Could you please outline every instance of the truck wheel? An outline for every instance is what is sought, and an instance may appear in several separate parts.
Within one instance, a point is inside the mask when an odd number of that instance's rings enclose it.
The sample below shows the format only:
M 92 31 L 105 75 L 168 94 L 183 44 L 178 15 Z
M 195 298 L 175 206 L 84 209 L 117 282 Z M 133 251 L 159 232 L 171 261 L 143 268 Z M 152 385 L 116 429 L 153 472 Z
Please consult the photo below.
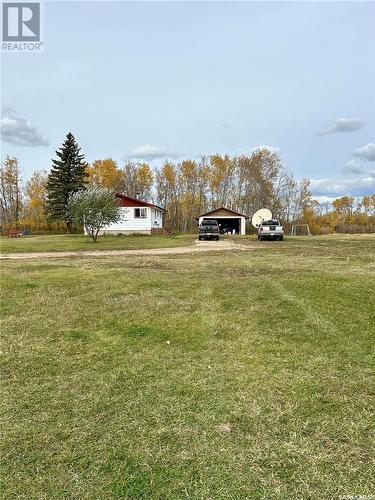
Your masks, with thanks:
M 217 236 L 216 239 L 216 241 L 219 241 L 219 236 Z
M 280 241 L 283 241 L 283 236 L 281 236 L 280 239 Z
M 259 240 L 262 241 L 263 241 L 263 237 L 259 235 Z
M 199 236 L 199 241 L 203 240 L 202 239 L 202 238 L 203 237 Z

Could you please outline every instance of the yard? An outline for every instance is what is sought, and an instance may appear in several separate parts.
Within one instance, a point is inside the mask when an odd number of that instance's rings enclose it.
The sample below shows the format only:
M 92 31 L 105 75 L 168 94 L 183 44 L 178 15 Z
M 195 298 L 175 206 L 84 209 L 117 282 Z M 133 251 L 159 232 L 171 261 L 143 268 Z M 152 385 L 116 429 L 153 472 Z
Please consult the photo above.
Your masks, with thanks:
M 242 238 L 240 243 L 249 244 L 249 251 L 214 252 L 177 255 L 84 257 L 2 262 L 2 376 L 4 392 L 2 399 L 2 498 L 246 499 L 333 498 L 350 495 L 374 495 L 373 475 L 374 425 L 375 236 L 288 238 L 283 242 L 257 243 L 253 237 Z M 127 248 L 141 248 L 141 244 L 160 246 L 190 244 L 192 236 L 167 239 L 113 237 L 101 240 L 100 246 L 127 242 Z M 4 251 L 54 250 L 28 240 L 2 241 Z M 66 241 L 85 246 L 81 237 L 61 237 L 58 250 L 67 249 Z
M 19 238 L 11 238 L 4 236 L 0 237 L 0 246 L 2 254 L 9 253 L 22 252 L 67 251 L 117 250 L 126 249 L 151 248 L 160 248 L 180 246 L 191 244 L 194 238 L 194 235 L 182 235 L 172 236 L 154 235 L 150 236 L 146 235 L 132 236 L 121 235 L 117 236 L 101 236 L 95 244 L 88 236 L 81 234 L 68 235 L 64 234 L 59 235 L 32 235 Z

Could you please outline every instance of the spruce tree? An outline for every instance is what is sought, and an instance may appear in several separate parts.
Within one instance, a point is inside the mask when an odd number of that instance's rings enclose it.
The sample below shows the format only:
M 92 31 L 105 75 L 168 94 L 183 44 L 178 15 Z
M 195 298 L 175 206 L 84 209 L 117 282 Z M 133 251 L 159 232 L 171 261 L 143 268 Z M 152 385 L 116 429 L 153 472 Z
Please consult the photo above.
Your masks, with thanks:
M 62 146 L 56 153 L 58 158 L 52 160 L 53 164 L 51 171 L 48 177 L 47 188 L 47 198 L 46 209 L 50 219 L 56 221 L 65 221 L 68 233 L 71 228 L 71 218 L 69 212 L 69 198 L 71 194 L 84 188 L 87 174 L 86 171 L 87 164 L 84 159 L 84 155 L 80 153 L 80 149 L 72 133 L 68 132 L 66 139 Z

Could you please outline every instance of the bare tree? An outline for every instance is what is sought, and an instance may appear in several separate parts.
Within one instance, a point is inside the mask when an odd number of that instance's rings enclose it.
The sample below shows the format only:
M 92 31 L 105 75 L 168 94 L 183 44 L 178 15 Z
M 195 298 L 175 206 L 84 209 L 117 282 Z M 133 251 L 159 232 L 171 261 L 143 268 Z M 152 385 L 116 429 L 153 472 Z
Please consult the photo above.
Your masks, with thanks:
M 2 229 L 4 226 L 9 228 L 13 226 L 18 227 L 22 208 L 21 179 L 21 172 L 18 160 L 14 157 L 7 156 L 2 164 L 0 168 L 0 218 Z

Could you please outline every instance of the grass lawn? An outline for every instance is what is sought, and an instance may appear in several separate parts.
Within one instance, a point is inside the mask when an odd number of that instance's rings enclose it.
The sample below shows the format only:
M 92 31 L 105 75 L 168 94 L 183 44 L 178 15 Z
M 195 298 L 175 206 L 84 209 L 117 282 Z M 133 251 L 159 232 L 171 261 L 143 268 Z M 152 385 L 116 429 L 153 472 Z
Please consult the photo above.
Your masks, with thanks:
M 98 240 L 95 244 L 88 236 L 82 234 L 74 235 L 60 234 L 62 235 L 44 235 L 28 236 L 21 238 L 11 238 L 4 236 L 0 237 L 0 248 L 2 253 L 57 251 L 113 250 L 147 248 L 157 248 L 182 246 L 191 244 L 196 235 L 179 235 L 173 236 L 153 235 L 125 236 L 127 235 L 113 236 L 99 236 Z
M 2 498 L 157 499 L 328 499 L 346 495 L 374 495 L 374 434 L 375 236 L 295 238 L 259 244 L 259 249 L 242 252 L 175 255 L 79 258 L 30 261 L 7 261 L 2 263 L 2 435 Z M 110 240 L 124 242 L 126 237 Z

